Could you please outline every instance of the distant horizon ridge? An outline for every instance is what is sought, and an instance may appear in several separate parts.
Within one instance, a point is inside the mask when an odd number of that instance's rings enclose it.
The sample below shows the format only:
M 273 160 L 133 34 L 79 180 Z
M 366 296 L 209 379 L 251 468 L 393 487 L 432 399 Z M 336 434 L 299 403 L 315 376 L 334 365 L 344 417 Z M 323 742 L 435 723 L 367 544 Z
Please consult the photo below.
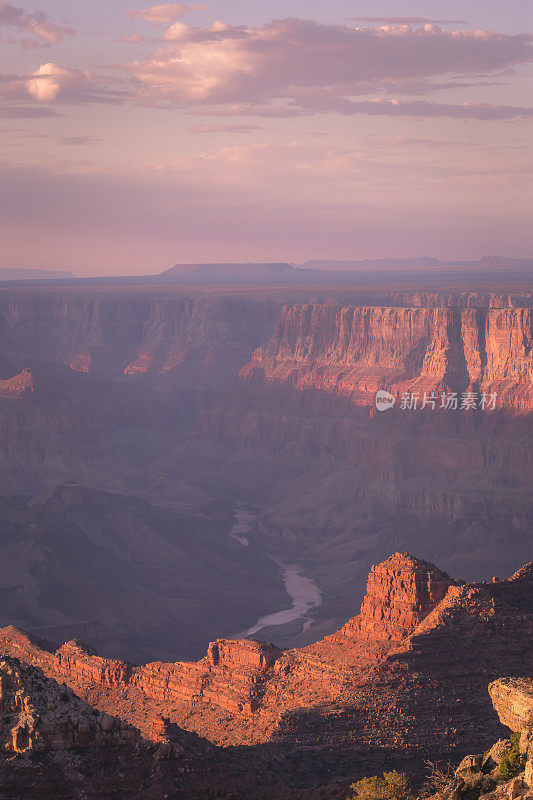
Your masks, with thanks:
M 124 272 L 107 275 L 77 275 L 71 270 L 63 268 L 0 267 L 0 281 L 52 281 L 65 280 L 76 282 L 90 280 L 128 280 L 139 281 L 154 280 L 164 282 L 189 281 L 193 278 L 203 282 L 212 281 L 253 280 L 257 282 L 291 278 L 305 279 L 305 274 L 314 273 L 324 279 L 330 276 L 366 274 L 373 272 L 376 277 L 403 273 L 406 277 L 410 275 L 439 275 L 439 268 L 453 272 L 461 270 L 479 273 L 483 270 L 510 269 L 518 270 L 533 269 L 533 257 L 518 258 L 499 255 L 484 255 L 477 259 L 463 260 L 443 260 L 429 256 L 339 259 L 310 259 L 302 263 L 286 261 L 239 261 L 179 262 L 158 272 L 133 275 Z

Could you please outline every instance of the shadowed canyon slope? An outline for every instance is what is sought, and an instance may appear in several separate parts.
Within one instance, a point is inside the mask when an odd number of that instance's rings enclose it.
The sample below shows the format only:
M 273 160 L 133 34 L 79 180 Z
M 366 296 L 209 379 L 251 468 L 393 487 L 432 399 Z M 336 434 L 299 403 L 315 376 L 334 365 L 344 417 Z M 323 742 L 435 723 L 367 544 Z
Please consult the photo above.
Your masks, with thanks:
M 308 643 L 344 624 L 361 598 L 368 566 L 397 549 L 414 551 L 469 580 L 509 573 L 531 557 L 532 369 L 532 306 L 531 293 L 332 289 L 267 289 L 133 289 L 56 289 L 4 289 L 0 294 L 0 474 L 4 498 L 1 526 L 13 532 L 0 545 L 14 565 L 0 580 L 0 589 L 17 609 L 18 625 L 50 634 L 65 625 L 65 636 L 82 636 L 109 654 L 145 659 L 167 656 L 161 637 L 170 613 L 178 618 L 170 649 L 197 656 L 217 629 L 223 635 L 250 629 L 261 616 L 289 607 L 279 564 L 294 564 L 316 582 L 323 600 L 306 619 L 264 630 L 259 635 L 284 645 Z M 179 595 L 143 580 L 136 581 L 138 597 L 130 609 L 126 582 L 101 573 L 107 551 L 112 552 L 116 575 L 142 569 L 131 560 L 132 532 L 146 525 L 154 539 L 154 564 L 165 557 L 169 536 L 178 547 L 184 529 L 175 514 L 188 514 L 199 534 L 198 547 L 186 568 L 175 563 L 175 580 L 185 594 L 183 575 L 195 565 L 203 601 L 173 612 Z M 97 526 L 81 528 L 70 501 L 49 506 L 57 485 L 64 500 L 74 484 L 96 490 L 107 533 L 88 582 L 103 579 L 106 586 L 97 618 L 81 606 L 74 612 L 61 587 L 78 582 L 80 572 L 64 542 L 73 524 L 84 548 L 95 545 Z M 497 394 L 497 410 L 401 410 L 402 392 L 469 392 Z M 246 547 L 230 536 L 235 505 L 252 505 L 257 520 Z M 53 556 L 37 537 L 37 562 L 22 530 L 31 529 L 41 512 L 54 532 Z M 395 408 L 381 415 L 373 407 L 376 389 L 388 389 L 398 397 Z M 133 606 L 143 620 L 158 619 L 152 639 L 133 636 Z M 224 597 L 228 585 L 237 586 L 244 617 L 234 615 Z M 216 548 L 219 565 L 206 569 L 206 554 Z M 141 495 L 151 506 L 142 509 L 128 498 Z M 46 585 L 47 604 L 37 600 Z M 196 626 L 186 620 L 197 613 Z
M 179 649 L 188 658 L 203 652 L 206 639 L 220 634 L 231 635 L 270 608 L 284 590 L 276 567 L 257 546 L 241 547 L 226 534 L 232 517 L 222 505 L 215 518 L 209 509 L 192 514 L 153 505 L 141 498 L 95 491 L 79 486 L 62 486 L 42 498 L 27 502 L 20 498 L 0 499 L 0 623 L 18 625 L 35 634 L 57 640 L 82 636 L 111 656 L 144 660 L 169 657 Z

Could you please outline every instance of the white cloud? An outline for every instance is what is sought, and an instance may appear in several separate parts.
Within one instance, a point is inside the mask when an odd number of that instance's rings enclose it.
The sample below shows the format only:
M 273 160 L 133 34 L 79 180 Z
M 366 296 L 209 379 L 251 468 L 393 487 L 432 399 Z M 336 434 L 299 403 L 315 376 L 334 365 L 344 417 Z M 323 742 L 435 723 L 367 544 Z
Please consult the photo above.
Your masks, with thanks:
M 75 103 L 94 102 L 118 102 L 121 97 L 121 90 L 109 90 L 104 79 L 87 70 L 79 70 L 61 66 L 51 61 L 42 65 L 29 76 L 24 85 L 25 91 L 39 103 L 52 103 L 56 101 Z

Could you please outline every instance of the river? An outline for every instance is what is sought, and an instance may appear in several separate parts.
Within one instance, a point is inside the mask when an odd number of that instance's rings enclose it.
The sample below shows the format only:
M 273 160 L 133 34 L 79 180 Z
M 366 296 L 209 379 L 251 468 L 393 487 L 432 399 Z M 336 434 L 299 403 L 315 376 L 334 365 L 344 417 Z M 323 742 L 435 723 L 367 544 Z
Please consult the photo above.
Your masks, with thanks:
M 320 590 L 313 580 L 305 575 L 304 568 L 297 564 L 287 564 L 271 558 L 283 572 L 283 578 L 287 594 L 292 598 L 292 607 L 270 613 L 259 618 L 255 624 L 247 630 L 240 633 L 240 637 L 251 636 L 266 627 L 278 626 L 299 620 L 303 623 L 303 631 L 308 630 L 312 622 L 311 610 L 321 606 L 321 594 Z M 230 537 L 245 546 L 249 546 L 249 538 L 243 535 L 249 533 L 256 516 L 251 510 L 241 508 L 234 511 L 236 522 L 230 532 Z

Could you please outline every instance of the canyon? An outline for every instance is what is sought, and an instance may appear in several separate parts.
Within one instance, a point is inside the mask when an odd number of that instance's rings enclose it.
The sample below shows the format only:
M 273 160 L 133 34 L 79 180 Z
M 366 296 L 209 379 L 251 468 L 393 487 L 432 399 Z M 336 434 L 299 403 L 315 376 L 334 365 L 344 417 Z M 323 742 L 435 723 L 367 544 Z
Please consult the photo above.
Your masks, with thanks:
M 421 783 L 427 759 L 440 764 L 489 747 L 503 732 L 490 697 L 504 724 L 516 725 L 521 706 L 505 698 L 530 678 L 533 637 L 532 497 L 533 429 L 533 294 L 521 286 L 479 285 L 477 291 L 440 285 L 412 290 L 399 285 L 277 284 L 174 285 L 170 274 L 166 284 L 0 286 L 0 634 L 0 793 L 10 800 L 96 798 L 279 800 L 346 800 L 350 781 L 391 768 L 405 770 Z M 379 389 L 395 401 L 382 413 L 375 404 Z M 441 400 L 457 397 L 457 409 Z M 404 400 L 416 395 L 416 409 Z
M 274 617 L 291 606 L 282 565 L 295 565 L 321 596 L 305 614 L 260 632 L 281 647 L 309 644 L 343 626 L 361 600 L 368 567 L 396 550 L 410 550 L 469 581 L 511 573 L 531 557 L 532 369 L 532 294 L 526 290 L 481 287 L 476 292 L 443 288 L 278 286 L 122 286 L 4 287 L 0 290 L 0 471 L 3 568 L 0 579 L 4 607 L 0 623 L 15 623 L 36 634 L 58 639 L 81 637 L 110 656 L 143 661 L 172 655 L 199 657 L 215 634 L 226 636 L 255 628 L 260 617 Z M 440 409 L 440 397 L 449 393 L 497 396 L 496 410 Z M 258 512 L 249 547 L 230 537 L 236 509 L 248 505 Z M 66 587 L 79 585 L 82 565 L 73 558 L 74 542 L 91 555 L 91 576 L 82 579 L 86 600 L 73 605 Z M 408 392 L 437 394 L 437 408 L 401 409 L 401 396 Z M 375 411 L 376 390 L 387 389 L 397 400 L 386 414 Z M 134 575 L 138 594 L 132 599 L 125 576 Z M 135 635 L 135 614 L 145 621 L 142 635 Z M 94 604 L 99 581 L 107 585 L 101 601 Z M 91 502 L 100 511 L 89 521 Z M 190 600 L 193 573 L 197 599 Z

